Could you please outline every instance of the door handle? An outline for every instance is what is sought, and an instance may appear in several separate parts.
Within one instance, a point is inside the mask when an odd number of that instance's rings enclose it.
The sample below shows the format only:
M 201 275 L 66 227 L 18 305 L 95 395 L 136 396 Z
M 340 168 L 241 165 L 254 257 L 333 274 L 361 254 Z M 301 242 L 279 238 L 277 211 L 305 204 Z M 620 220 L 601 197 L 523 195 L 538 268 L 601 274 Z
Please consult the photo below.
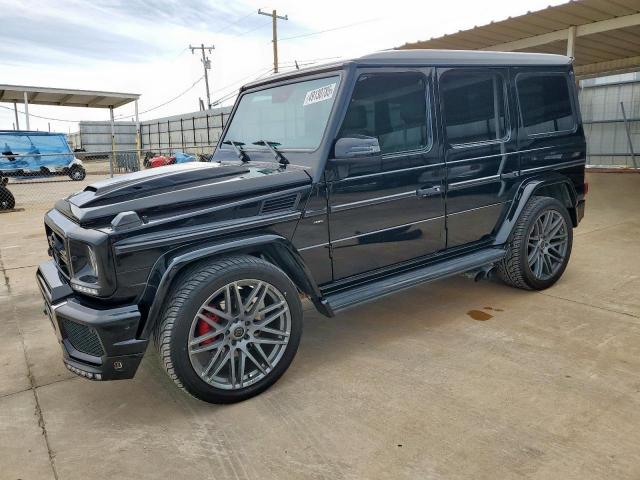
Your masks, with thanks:
M 520 175 L 519 171 L 511 171 L 513 172 L 503 173 L 500 176 L 501 180 L 506 180 L 518 178 Z
M 420 188 L 416 190 L 416 195 L 421 198 L 426 198 L 431 196 L 435 196 L 440 194 L 442 189 L 441 186 L 433 186 L 435 187 L 424 188 Z

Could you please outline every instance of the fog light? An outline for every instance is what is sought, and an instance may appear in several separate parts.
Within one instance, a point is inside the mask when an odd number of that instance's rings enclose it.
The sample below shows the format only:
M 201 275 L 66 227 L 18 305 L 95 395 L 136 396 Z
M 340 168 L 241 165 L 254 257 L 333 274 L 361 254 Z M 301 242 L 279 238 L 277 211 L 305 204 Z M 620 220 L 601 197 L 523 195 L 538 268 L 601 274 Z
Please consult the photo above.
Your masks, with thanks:
M 96 380 L 102 380 L 102 375 L 97 373 L 95 374 L 91 372 L 85 371 L 75 367 L 67 363 L 65 363 L 66 368 L 70 370 L 72 372 L 78 375 L 89 379 Z
M 83 293 L 88 294 L 93 296 L 97 296 L 98 294 L 98 289 L 94 288 L 87 287 L 82 285 L 79 285 L 75 283 L 72 283 L 72 288 L 77 291 Z

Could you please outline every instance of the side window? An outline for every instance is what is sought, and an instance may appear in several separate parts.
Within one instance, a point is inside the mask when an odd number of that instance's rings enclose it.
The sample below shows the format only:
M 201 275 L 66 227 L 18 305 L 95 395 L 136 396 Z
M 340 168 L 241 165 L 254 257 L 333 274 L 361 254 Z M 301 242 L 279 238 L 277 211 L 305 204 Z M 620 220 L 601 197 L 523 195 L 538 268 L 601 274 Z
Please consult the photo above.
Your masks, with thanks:
M 445 127 L 448 140 L 451 145 L 494 141 L 505 138 L 507 133 L 506 106 L 504 79 L 498 72 L 460 69 L 448 71 L 441 76 L 439 84 L 444 108 Z
M 382 153 L 390 153 L 414 150 L 424 148 L 430 144 L 430 132 L 427 128 L 428 121 L 427 96 L 426 88 L 427 82 L 425 76 L 419 73 L 407 72 L 387 74 L 365 74 L 360 76 L 357 81 L 339 136 L 344 137 L 355 135 L 363 135 L 378 138 Z
M 516 77 L 516 82 L 522 127 L 526 135 L 552 134 L 557 132 L 570 131 L 575 127 L 575 121 L 570 94 L 568 79 L 564 74 L 521 74 Z

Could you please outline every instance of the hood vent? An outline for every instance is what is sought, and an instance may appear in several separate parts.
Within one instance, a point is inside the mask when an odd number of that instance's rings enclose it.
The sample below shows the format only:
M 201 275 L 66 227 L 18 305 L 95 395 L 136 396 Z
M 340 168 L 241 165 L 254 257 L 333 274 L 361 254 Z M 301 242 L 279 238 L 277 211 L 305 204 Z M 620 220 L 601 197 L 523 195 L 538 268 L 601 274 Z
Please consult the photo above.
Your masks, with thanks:
M 293 193 L 289 194 L 280 196 L 263 201 L 260 211 L 260 214 L 267 214 L 295 209 L 299 200 L 299 193 Z

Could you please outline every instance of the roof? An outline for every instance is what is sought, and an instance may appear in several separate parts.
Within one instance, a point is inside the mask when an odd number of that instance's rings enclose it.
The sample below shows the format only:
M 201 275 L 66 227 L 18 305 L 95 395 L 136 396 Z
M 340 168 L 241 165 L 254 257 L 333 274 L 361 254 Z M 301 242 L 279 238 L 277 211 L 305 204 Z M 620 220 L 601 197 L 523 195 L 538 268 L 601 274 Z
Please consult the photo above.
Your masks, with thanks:
M 573 54 L 576 74 L 582 76 L 633 70 L 640 68 L 640 0 L 578 0 L 509 18 L 440 37 L 405 44 L 398 49 L 463 49 L 554 53 L 566 54 L 569 46 L 569 38 L 573 38 Z
M 65 135 L 64 133 L 54 132 L 33 131 L 29 130 L 0 130 L 0 135 L 19 135 L 42 136 L 50 136 L 57 135 L 55 136 Z
M 27 94 L 29 104 L 82 107 L 101 108 L 107 108 L 111 107 L 116 108 L 136 100 L 141 96 L 138 94 L 95 91 L 77 90 L 30 86 L 0 85 L 0 102 L 23 102 L 25 91 Z
M 400 64 L 455 65 L 567 65 L 571 63 L 571 59 L 567 56 L 535 53 L 504 52 L 463 50 L 448 50 L 414 49 L 412 50 L 389 50 L 366 55 L 354 60 L 356 63 L 365 65 L 374 64 Z
M 508 65 L 518 66 L 533 65 L 568 65 L 572 62 L 568 56 L 560 55 L 534 53 L 458 50 L 410 49 L 412 50 L 387 50 L 358 57 L 325 64 L 311 66 L 301 69 L 278 74 L 248 83 L 242 87 L 242 90 L 289 78 L 310 75 L 343 68 L 352 63 L 360 66 L 417 65 Z

